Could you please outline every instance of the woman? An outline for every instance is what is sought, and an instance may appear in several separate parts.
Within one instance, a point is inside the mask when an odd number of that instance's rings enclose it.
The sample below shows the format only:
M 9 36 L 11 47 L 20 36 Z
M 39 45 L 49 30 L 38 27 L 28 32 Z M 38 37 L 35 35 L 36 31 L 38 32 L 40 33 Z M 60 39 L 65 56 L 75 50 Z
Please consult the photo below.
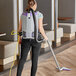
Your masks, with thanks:
M 17 76 L 21 76 L 21 75 L 23 68 L 24 64 L 26 61 L 27 56 L 31 46 L 32 48 L 32 63 L 31 72 L 31 76 L 35 76 L 37 69 L 38 57 L 41 46 L 41 43 L 36 42 L 34 39 L 22 39 L 21 48 L 21 58 L 20 58 L 17 70 Z M 48 39 L 44 31 L 43 26 L 43 14 L 40 12 L 38 12 L 38 26 L 39 30 L 46 41 L 47 39 L 48 41 Z M 27 6 L 26 11 L 30 9 L 31 7 L 35 12 L 37 7 L 37 2 L 34 0 L 28 0 L 28 8 Z M 20 18 L 20 20 L 19 31 L 21 31 L 22 27 L 22 22 Z

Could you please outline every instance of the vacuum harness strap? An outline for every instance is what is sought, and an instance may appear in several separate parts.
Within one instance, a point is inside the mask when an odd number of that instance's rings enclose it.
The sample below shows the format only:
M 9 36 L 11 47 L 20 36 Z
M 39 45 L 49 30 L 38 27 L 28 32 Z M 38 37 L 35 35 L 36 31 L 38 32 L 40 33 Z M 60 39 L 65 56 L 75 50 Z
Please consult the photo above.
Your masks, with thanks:
M 35 40 L 39 43 L 43 42 L 44 41 L 45 41 L 42 35 L 39 31 L 38 26 L 37 28 L 37 23 L 36 16 L 33 10 L 34 9 L 30 9 L 32 12 L 34 24 L 34 34 Z

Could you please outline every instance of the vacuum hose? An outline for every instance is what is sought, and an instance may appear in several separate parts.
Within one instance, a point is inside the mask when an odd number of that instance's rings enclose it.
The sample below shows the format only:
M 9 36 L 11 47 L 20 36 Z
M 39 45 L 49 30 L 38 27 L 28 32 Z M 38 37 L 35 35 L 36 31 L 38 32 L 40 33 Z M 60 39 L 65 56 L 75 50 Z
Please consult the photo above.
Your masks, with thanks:
M 36 18 L 34 11 L 31 7 L 30 9 L 32 12 L 34 23 L 34 32 L 35 40 L 39 43 L 44 42 L 42 41 L 46 41 L 45 40 L 42 36 L 37 27 Z M 40 40 L 37 39 L 40 38 Z M 38 30 L 38 31 L 37 32 L 37 30 Z

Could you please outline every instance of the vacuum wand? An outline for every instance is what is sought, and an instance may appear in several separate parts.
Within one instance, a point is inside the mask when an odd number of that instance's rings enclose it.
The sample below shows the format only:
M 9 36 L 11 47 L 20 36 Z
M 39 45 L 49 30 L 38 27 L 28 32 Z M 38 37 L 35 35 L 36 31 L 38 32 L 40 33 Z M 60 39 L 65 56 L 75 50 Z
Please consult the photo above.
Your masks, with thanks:
M 57 69 L 60 71 L 64 70 L 68 71 L 72 70 L 71 69 L 64 67 L 60 67 L 56 57 L 54 52 L 48 40 L 47 41 L 47 42 L 51 51 L 54 58 L 55 62 L 57 66 Z

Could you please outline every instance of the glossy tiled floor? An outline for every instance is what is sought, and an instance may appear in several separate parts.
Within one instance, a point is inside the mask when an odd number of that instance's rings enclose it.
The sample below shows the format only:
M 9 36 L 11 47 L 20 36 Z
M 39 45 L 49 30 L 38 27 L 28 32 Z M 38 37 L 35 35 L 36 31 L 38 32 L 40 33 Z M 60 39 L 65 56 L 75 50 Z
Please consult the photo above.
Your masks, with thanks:
M 59 72 L 57 71 L 55 63 L 53 57 L 50 58 L 45 61 L 44 61 L 40 63 L 39 62 L 37 74 L 36 76 L 76 76 L 76 52 L 75 54 L 76 50 L 76 45 L 74 46 L 73 46 L 68 49 L 67 49 L 64 51 L 56 55 L 58 60 L 60 64 L 60 66 L 63 66 L 71 69 L 71 71 L 63 71 Z M 26 69 L 28 70 L 23 70 L 22 75 L 23 76 L 30 76 L 30 69 Z
M 74 42 L 61 46 L 63 47 L 60 47 L 60 49 L 58 48 L 54 50 L 56 54 L 57 53 L 59 54 L 56 55 L 58 60 L 60 64 L 60 66 L 62 66 L 67 67 L 73 69 L 70 71 L 63 71 L 59 72 L 56 70 L 56 66 L 54 61 L 53 58 L 52 56 L 51 58 L 51 53 L 49 52 L 39 57 L 39 61 L 37 75 L 35 76 L 76 76 L 76 52 L 75 54 L 76 50 L 76 41 L 72 41 Z M 31 61 L 27 62 L 24 66 L 23 73 L 22 71 L 22 76 L 30 76 L 30 70 L 31 62 L 29 62 Z M 1 72 L 0 76 L 9 76 L 9 71 L 7 71 L 2 73 Z M 14 68 L 12 71 L 12 76 L 16 76 L 16 72 L 17 68 Z M 65 51 L 64 49 L 65 47 Z M 67 46 L 69 47 L 66 47 Z

